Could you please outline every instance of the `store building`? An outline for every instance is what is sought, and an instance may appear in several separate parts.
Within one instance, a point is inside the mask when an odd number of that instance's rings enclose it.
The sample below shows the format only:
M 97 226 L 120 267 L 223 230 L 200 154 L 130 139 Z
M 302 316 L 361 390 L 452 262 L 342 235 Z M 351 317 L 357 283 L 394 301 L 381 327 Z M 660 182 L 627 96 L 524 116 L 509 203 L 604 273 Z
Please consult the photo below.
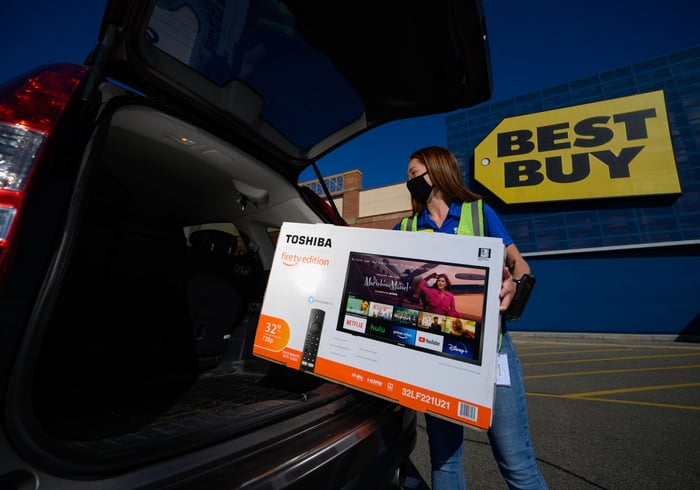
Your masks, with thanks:
M 658 334 L 692 338 L 700 336 L 700 305 L 697 284 L 700 273 L 700 46 L 509 99 L 481 105 L 446 116 L 447 144 L 461 162 L 466 183 L 496 209 L 538 279 L 523 317 L 511 325 L 512 330 L 537 331 Z M 326 179 L 327 183 L 335 181 L 335 195 L 350 225 L 388 229 L 411 209 L 404 183 L 362 191 L 360 172 L 356 170 Z M 346 179 L 354 184 L 349 194 L 344 192 Z

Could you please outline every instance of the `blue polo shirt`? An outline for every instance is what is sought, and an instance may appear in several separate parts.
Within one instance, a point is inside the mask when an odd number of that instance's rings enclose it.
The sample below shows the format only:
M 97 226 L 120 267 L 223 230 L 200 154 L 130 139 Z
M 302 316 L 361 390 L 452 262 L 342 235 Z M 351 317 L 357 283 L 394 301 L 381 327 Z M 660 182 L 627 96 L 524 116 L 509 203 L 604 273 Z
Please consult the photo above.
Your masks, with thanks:
M 452 234 L 456 234 L 460 218 L 462 203 L 451 202 L 448 214 L 443 223 L 439 228 L 430 217 L 427 208 L 422 211 L 418 216 L 416 224 L 418 230 L 424 230 L 431 229 L 435 232 Z M 501 238 L 505 246 L 512 244 L 513 240 L 507 232 L 502 222 L 493 209 L 484 202 L 483 208 L 485 225 L 485 235 L 490 237 Z M 395 230 L 400 230 L 400 221 L 392 228 Z

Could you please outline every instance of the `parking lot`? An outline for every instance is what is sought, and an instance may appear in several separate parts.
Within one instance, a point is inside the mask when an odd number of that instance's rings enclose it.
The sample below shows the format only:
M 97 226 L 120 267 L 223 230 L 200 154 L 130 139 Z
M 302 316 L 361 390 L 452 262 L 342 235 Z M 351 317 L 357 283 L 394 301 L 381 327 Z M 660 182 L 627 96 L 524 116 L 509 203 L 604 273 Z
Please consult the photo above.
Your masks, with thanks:
M 513 332 L 512 336 L 523 365 L 532 438 L 540 467 L 551 489 L 679 489 L 700 488 L 700 367 L 700 342 L 679 342 L 668 336 L 605 335 L 577 335 Z M 474 489 L 507 489 L 499 474 L 485 432 L 466 428 L 464 465 L 468 487 Z M 423 416 L 419 416 L 419 440 L 412 456 L 413 467 L 405 488 L 425 489 L 430 483 L 429 461 Z

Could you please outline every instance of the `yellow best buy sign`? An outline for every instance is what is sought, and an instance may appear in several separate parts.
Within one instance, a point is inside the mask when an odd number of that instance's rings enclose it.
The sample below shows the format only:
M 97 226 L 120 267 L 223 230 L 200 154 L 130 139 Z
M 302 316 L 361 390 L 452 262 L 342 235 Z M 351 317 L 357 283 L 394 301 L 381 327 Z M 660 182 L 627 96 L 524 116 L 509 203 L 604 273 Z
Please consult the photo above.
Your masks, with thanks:
M 507 203 L 519 203 L 646 195 L 680 194 L 680 185 L 670 135 L 663 91 L 648 93 L 504 119 L 475 149 L 474 168 L 475 179 Z

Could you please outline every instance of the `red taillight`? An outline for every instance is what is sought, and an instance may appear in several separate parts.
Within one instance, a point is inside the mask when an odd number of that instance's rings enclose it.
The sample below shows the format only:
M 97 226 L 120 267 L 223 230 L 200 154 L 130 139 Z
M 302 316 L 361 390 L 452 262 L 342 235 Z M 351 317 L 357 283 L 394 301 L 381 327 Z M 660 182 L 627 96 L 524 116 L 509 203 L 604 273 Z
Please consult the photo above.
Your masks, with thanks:
M 89 70 L 86 66 L 71 64 L 56 64 L 28 74 L 23 78 L 14 80 L 0 89 L 0 283 L 2 279 L 13 248 L 13 237 L 16 233 L 17 224 L 21 219 L 21 211 L 29 183 L 42 149 L 71 97 Z

